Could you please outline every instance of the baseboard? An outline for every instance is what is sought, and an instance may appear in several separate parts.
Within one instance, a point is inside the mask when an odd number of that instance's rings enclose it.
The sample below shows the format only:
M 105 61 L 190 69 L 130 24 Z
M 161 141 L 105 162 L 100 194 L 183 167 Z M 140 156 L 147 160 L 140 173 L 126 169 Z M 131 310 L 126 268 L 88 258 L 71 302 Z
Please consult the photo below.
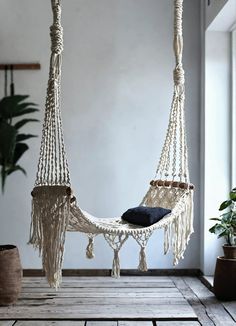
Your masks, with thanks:
M 121 269 L 121 276 L 195 276 L 199 277 L 201 275 L 201 271 L 198 269 L 151 269 L 146 272 L 142 272 L 138 270 L 134 269 Z M 72 276 L 111 276 L 111 269 L 63 269 L 62 275 L 67 277 Z M 23 269 L 23 277 L 40 277 L 45 276 L 44 270 L 36 269 Z

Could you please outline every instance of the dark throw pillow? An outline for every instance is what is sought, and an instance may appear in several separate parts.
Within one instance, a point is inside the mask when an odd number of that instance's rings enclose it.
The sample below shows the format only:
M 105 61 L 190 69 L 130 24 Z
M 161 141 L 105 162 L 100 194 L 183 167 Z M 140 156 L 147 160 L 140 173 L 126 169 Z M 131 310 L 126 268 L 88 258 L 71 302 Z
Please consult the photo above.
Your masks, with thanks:
M 163 218 L 163 217 L 171 212 L 171 210 L 160 207 L 150 207 L 140 206 L 133 208 L 129 209 L 122 215 L 122 219 L 130 223 L 138 225 L 145 227 L 149 226 L 157 222 Z

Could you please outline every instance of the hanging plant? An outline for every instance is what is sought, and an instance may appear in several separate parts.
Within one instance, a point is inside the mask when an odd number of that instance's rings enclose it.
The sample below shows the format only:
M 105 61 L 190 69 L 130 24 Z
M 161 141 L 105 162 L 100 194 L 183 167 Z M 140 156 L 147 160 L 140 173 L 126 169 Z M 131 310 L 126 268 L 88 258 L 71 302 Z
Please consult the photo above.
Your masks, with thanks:
M 25 143 L 26 140 L 38 136 L 31 134 L 27 134 L 21 133 L 21 128 L 28 123 L 37 121 L 39 120 L 25 117 L 31 114 L 37 112 L 36 104 L 30 102 L 26 102 L 26 99 L 30 97 L 27 95 L 11 95 L 3 98 L 0 102 L 0 156 L 1 176 L 1 180 L 2 192 L 4 192 L 5 184 L 7 176 L 11 174 L 16 171 L 20 171 L 26 174 L 25 169 L 18 164 L 18 162 L 22 156 L 29 148 L 28 144 Z M 18 118 L 24 116 L 23 120 Z

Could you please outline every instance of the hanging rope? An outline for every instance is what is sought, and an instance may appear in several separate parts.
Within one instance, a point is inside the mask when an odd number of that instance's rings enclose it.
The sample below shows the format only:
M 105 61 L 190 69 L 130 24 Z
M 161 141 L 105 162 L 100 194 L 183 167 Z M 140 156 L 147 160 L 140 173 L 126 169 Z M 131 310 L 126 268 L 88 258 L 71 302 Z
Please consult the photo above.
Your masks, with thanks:
M 174 0 L 174 43 L 173 41 L 176 64 L 173 72 L 174 90 L 167 132 L 165 141 L 162 150 L 155 177 L 155 179 L 176 180 L 183 182 L 189 183 L 188 160 L 188 154 L 185 129 L 185 116 L 184 112 L 185 92 L 185 74 L 182 61 L 183 51 L 183 21 L 182 23 L 183 15 L 183 0 Z
M 48 85 L 46 99 L 45 114 L 40 152 L 40 156 L 38 164 L 38 169 L 35 186 L 48 185 L 65 185 L 70 186 L 70 179 L 68 165 L 66 156 L 64 140 L 60 107 L 61 75 L 62 54 L 63 48 L 63 29 L 61 23 L 61 6 L 59 0 L 51 0 L 53 16 L 53 23 L 50 28 L 51 44 L 51 54 Z

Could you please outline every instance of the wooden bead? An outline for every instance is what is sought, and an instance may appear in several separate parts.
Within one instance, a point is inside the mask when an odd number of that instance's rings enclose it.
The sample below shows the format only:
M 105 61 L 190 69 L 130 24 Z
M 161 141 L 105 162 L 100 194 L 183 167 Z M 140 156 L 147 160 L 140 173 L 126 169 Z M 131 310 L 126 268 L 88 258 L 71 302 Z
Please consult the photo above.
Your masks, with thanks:
M 151 186 L 155 186 L 155 182 L 157 182 L 155 180 L 151 180 L 150 184 Z
M 188 189 L 188 184 L 187 183 L 183 183 L 183 182 L 179 184 L 179 188 L 184 189 Z
M 70 196 L 72 195 L 72 189 L 69 187 L 67 187 L 66 192 L 67 195 Z
M 164 186 L 168 187 L 171 186 L 172 182 L 173 181 L 166 181 L 168 180 L 164 181 Z
M 196 187 L 192 184 L 190 184 L 189 187 L 190 190 L 194 190 L 195 188 Z
M 173 181 L 172 186 L 173 187 L 178 188 L 179 186 L 179 182 L 175 181 Z
M 74 196 L 70 199 L 70 203 L 72 203 L 76 201 L 76 197 Z
M 158 186 L 164 186 L 164 181 L 160 180 L 158 180 L 157 185 Z

